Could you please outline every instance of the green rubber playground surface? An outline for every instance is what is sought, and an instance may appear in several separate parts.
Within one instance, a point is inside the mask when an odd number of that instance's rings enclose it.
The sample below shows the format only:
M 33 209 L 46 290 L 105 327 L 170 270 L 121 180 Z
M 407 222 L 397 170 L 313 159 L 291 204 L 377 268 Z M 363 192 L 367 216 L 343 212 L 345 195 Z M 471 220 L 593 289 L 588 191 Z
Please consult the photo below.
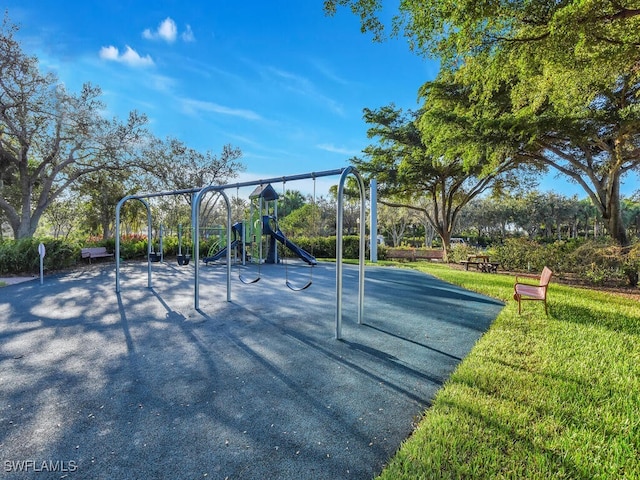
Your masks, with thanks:
M 82 271 L 9 286 L 0 289 L 0 456 L 3 478 L 138 479 L 142 478 L 285 479 L 368 479 L 378 474 L 408 435 L 433 396 L 503 307 L 502 303 L 414 271 L 381 267 L 366 268 L 364 325 L 357 325 L 357 267 L 344 266 L 342 340 L 335 340 L 335 264 L 321 263 L 312 269 L 291 262 L 285 275 L 293 285 L 314 281 L 308 289 L 297 293 L 287 288 L 283 265 L 265 265 L 260 269 L 260 281 L 247 286 L 238 280 L 238 270 L 233 269 L 231 302 L 226 302 L 226 266 L 201 265 L 199 310 L 193 309 L 193 265 L 153 264 L 153 289 L 147 288 L 146 264 L 122 264 L 120 294 L 116 294 L 114 264 Z M 257 268 L 249 266 L 242 276 L 258 276 Z

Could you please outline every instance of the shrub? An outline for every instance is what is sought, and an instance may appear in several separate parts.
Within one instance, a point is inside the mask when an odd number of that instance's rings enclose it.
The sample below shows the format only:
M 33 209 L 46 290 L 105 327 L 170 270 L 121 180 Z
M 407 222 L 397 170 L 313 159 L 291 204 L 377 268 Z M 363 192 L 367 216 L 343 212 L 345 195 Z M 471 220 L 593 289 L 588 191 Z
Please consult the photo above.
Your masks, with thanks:
M 336 258 L 336 237 L 304 237 L 289 237 L 288 239 L 317 258 Z M 359 257 L 359 237 L 355 235 L 353 236 L 343 236 L 343 258 L 356 259 Z M 368 243 L 365 247 L 368 252 Z M 266 252 L 262 253 L 266 256 Z
M 449 249 L 447 258 L 448 262 L 455 263 L 459 263 L 460 261 L 467 260 L 468 255 L 473 255 L 478 253 L 477 249 L 466 244 L 458 244 L 453 246 Z
M 500 262 L 503 269 L 514 271 L 533 270 L 537 271 L 542 269 L 544 265 L 538 265 L 545 262 L 541 260 L 538 252 L 541 248 L 539 244 L 530 240 L 522 238 L 506 239 L 503 245 L 495 248 L 495 253 L 496 261 Z
M 0 243 L 0 273 L 6 274 L 35 273 L 39 271 L 39 254 L 38 249 L 40 242 L 45 245 L 46 253 L 44 259 L 44 268 L 48 270 L 56 270 L 70 267 L 76 264 L 80 256 L 80 246 L 75 244 L 70 244 L 58 239 L 46 238 L 27 238 L 29 239 L 11 240 L 7 240 Z
M 638 273 L 640 266 L 640 244 L 637 243 L 629 247 L 621 247 L 610 241 L 604 242 L 592 242 L 586 243 L 575 250 L 572 256 L 574 272 L 595 284 L 602 284 L 606 282 L 623 282 L 634 287 L 638 285 Z
M 542 244 L 528 239 L 507 239 L 503 245 L 495 248 L 494 256 L 505 269 L 515 271 L 529 270 L 534 271 L 541 271 L 544 266 L 548 266 L 558 274 L 563 273 L 573 273 L 583 280 L 595 285 L 599 285 L 609 282 L 621 283 L 626 281 L 628 285 L 634 286 L 638 285 L 638 272 L 640 268 L 640 244 L 625 248 L 619 247 L 610 240 L 587 241 L 575 239 L 568 241 L 558 241 Z
M 71 267 L 77 264 L 80 256 L 80 252 L 81 248 L 79 244 L 70 244 L 59 239 L 45 239 L 43 242 L 46 248 L 46 254 L 44 260 L 44 267 L 52 270 Z
M 629 248 L 626 257 L 623 269 L 626 276 L 629 285 L 634 287 L 638 285 L 639 280 L 640 262 L 640 242 L 637 242 Z
M 595 285 L 599 285 L 609 281 L 622 281 L 624 278 L 624 273 L 622 269 L 624 262 L 621 249 L 617 246 L 610 243 L 594 242 L 588 242 L 575 249 L 568 257 L 571 262 L 570 266 L 573 272 Z

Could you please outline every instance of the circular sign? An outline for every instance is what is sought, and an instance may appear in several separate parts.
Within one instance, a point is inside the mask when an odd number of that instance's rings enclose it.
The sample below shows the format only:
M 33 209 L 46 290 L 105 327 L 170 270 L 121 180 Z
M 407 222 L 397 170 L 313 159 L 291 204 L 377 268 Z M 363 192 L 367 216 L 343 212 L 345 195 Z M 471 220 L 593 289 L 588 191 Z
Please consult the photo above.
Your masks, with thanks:
M 46 252 L 45 245 L 42 243 L 40 243 L 38 247 L 38 251 L 41 258 L 44 258 Z

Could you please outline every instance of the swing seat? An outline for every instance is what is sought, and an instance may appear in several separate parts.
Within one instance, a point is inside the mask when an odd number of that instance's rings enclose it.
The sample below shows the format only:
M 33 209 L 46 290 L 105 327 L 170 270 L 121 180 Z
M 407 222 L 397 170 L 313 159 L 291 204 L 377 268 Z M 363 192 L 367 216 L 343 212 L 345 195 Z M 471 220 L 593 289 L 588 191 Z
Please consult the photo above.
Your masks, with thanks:
M 312 285 L 312 284 L 314 282 L 310 281 L 305 285 L 299 288 L 292 285 L 292 284 L 288 279 L 286 282 L 286 286 L 293 291 L 302 291 L 308 288 Z
M 258 277 L 254 279 L 244 279 L 242 276 L 242 274 L 239 274 L 239 279 L 242 283 L 247 284 L 252 284 L 258 282 L 261 278 L 262 277 Z

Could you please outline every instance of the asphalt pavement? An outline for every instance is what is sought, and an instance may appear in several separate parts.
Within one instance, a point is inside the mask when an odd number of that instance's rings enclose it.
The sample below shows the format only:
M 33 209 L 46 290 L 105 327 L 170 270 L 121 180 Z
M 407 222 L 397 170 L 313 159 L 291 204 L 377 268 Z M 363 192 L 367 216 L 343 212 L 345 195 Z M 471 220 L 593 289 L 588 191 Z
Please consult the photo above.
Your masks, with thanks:
M 226 302 L 226 267 L 216 265 L 201 266 L 199 310 L 194 309 L 194 265 L 153 264 L 152 289 L 147 288 L 146 264 L 122 264 L 120 294 L 115 293 L 115 264 L 52 276 L 0 288 L 0 477 L 10 479 L 370 479 L 378 474 L 408 436 L 438 390 L 503 308 L 502 302 L 461 289 L 416 271 L 386 267 L 366 267 L 364 325 L 357 325 L 357 267 L 345 266 L 342 339 L 335 340 L 335 264 L 324 263 L 312 268 L 298 263 L 246 267 L 242 278 L 261 278 L 250 286 L 239 281 L 237 268 L 233 269 L 231 302 Z M 299 293 L 286 288 L 286 280 L 295 285 L 313 284 Z

